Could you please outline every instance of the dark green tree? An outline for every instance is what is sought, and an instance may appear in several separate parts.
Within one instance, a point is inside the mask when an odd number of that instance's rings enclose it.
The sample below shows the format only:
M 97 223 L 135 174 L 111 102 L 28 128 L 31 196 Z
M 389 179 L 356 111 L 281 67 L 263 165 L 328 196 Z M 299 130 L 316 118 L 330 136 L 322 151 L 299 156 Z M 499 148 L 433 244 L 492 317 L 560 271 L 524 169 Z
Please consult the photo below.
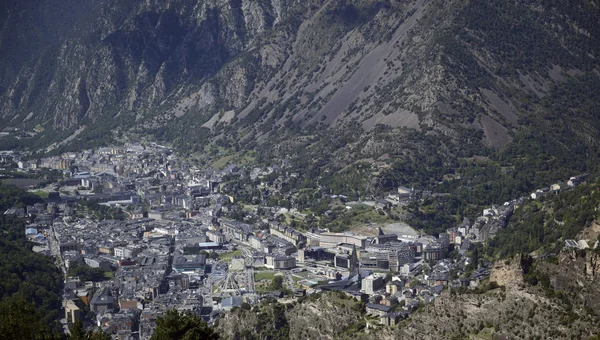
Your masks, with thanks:
M 278 275 L 276 276 L 274 276 L 269 286 L 269 289 L 275 291 L 281 290 L 283 286 L 283 277 Z
M 70 328 L 69 332 L 70 332 L 68 339 L 71 340 L 82 340 L 87 339 L 86 336 L 87 334 L 84 329 L 83 326 L 82 322 L 78 319 Z
M 3 311 L 0 315 L 6 327 L 10 313 L 28 313 L 27 307 L 37 311 L 35 315 L 39 318 L 39 324 L 50 325 L 55 323 L 60 317 L 61 300 L 59 296 L 62 285 L 62 276 L 59 270 L 50 258 L 31 251 L 31 245 L 24 236 L 23 232 L 26 220 L 15 216 L 0 214 L 0 299 L 3 303 Z M 0 185 L 0 211 L 15 206 L 22 206 L 38 203 L 40 199 L 21 189 L 11 186 Z M 0 337 L 19 339 L 28 337 L 10 337 L 4 332 L 0 332 Z M 23 302 L 14 302 L 12 299 L 19 299 Z M 15 322 L 21 319 L 14 318 Z
M 42 315 L 36 309 L 32 303 L 19 296 L 3 299 L 0 303 L 0 338 L 5 339 L 35 339 L 46 340 L 61 339 L 61 335 L 57 331 L 52 329 L 42 321 Z
M 215 340 L 219 339 L 218 334 L 212 329 L 197 315 L 186 313 L 180 313 L 176 310 L 170 310 L 165 315 L 158 318 L 156 323 L 156 327 L 150 340 Z
M 111 340 L 111 336 L 105 333 L 99 328 L 95 331 L 93 331 L 87 334 L 89 334 L 88 340 Z
M 474 269 L 478 268 L 479 256 L 479 252 L 478 247 L 475 247 L 472 252 L 471 255 L 471 262 L 473 266 Z
M 71 326 L 70 330 L 70 334 L 67 340 L 109 340 L 112 338 L 105 333 L 99 328 L 94 331 L 84 331 L 82 321 L 78 320 Z
M 83 281 L 92 281 L 96 282 L 105 280 L 104 274 L 104 270 L 100 268 L 94 268 L 89 266 L 83 262 L 73 262 L 69 268 L 68 275 L 71 276 L 77 276 Z

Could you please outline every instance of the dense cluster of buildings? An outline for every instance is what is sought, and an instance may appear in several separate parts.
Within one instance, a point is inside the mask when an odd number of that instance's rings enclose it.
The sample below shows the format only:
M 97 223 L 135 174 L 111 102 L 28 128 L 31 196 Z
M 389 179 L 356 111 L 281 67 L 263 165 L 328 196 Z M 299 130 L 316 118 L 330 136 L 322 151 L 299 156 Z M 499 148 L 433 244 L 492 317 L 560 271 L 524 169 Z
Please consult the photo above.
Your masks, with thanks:
M 259 221 L 237 221 L 223 217 L 234 198 L 220 193 L 219 189 L 225 175 L 240 171 L 235 165 L 220 171 L 199 169 L 184 162 L 166 148 L 154 144 L 144 145 L 132 143 L 121 147 L 111 147 L 74 153 L 33 161 L 19 161 L 18 166 L 23 169 L 48 168 L 63 171 L 64 178 L 53 187 L 45 204 L 10 209 L 3 213 L 32 218 L 25 230 L 26 237 L 36 244 L 33 250 L 58 257 L 66 277 L 64 300 L 66 325 L 82 318 L 89 312 L 95 313 L 95 324 L 119 339 L 149 338 L 158 316 L 170 309 L 191 311 L 213 320 L 216 309 L 227 310 L 245 301 L 240 295 L 226 296 L 218 305 L 213 302 L 213 285 L 237 281 L 227 274 L 228 267 L 211 256 L 241 246 L 246 252 L 232 258 L 228 269 L 242 272 L 249 269 L 247 287 L 253 287 L 252 270 L 269 270 L 289 273 L 293 270 L 308 271 L 326 280 L 304 279 L 297 284 L 309 292 L 337 290 L 367 302 L 367 312 L 378 316 L 383 324 L 393 325 L 423 304 L 432 301 L 446 287 L 476 286 L 489 274 L 486 263 L 473 263 L 465 256 L 470 244 L 487 240 L 507 224 L 512 212 L 524 199 L 518 199 L 487 209 L 473 222 L 467 220 L 437 237 L 388 234 L 379 229 L 376 235 L 369 236 L 352 233 L 335 233 L 319 229 L 300 231 L 269 218 Z M 404 204 L 415 197 L 414 189 L 399 188 L 397 192 L 373 203 L 373 209 L 389 209 L 390 205 Z M 83 264 L 108 276 L 103 280 L 86 281 L 69 275 L 72 269 Z M 125 220 L 114 221 L 103 215 L 107 207 L 124 211 Z M 259 179 L 281 170 L 277 165 L 266 170 L 254 169 L 250 176 Z M 576 185 L 583 177 L 572 177 L 564 187 Z M 228 287 L 223 291 L 240 292 L 237 288 Z M 270 185 L 274 188 L 283 184 L 275 180 Z M 563 190 L 563 184 L 546 191 Z M 288 212 L 287 208 L 280 207 L 274 210 Z
M 166 148 L 156 145 L 129 144 L 123 147 L 107 148 L 66 154 L 36 161 L 19 161 L 19 167 L 25 169 L 48 168 L 63 171 L 63 180 L 55 184 L 45 204 L 13 209 L 4 213 L 32 218 L 25 231 L 26 237 L 37 243 L 33 250 L 58 257 L 66 277 L 64 296 L 65 322 L 69 323 L 82 318 L 92 311 L 95 315 L 95 323 L 108 333 L 123 339 L 136 338 L 149 338 L 156 316 L 169 309 L 189 310 L 211 314 L 210 308 L 206 312 L 203 293 L 200 289 L 211 267 L 202 251 L 220 249 L 226 241 L 219 219 L 223 205 L 230 200 L 215 191 L 224 173 L 213 171 L 201 171 L 182 162 Z M 68 275 L 81 266 L 107 275 L 99 280 L 80 273 L 92 282 Z M 107 220 L 106 207 L 123 210 L 125 220 Z

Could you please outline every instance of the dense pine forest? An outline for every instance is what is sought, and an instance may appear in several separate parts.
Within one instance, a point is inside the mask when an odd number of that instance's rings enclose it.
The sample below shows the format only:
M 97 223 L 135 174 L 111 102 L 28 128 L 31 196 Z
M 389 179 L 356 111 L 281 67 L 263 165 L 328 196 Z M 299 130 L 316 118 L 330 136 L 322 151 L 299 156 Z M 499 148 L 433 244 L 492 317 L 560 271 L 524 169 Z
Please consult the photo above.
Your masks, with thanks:
M 56 330 L 61 308 L 60 292 L 62 288 L 62 274 L 51 258 L 32 252 L 32 244 L 27 242 L 24 236 L 25 226 L 25 219 L 3 214 L 9 207 L 22 207 L 36 203 L 41 202 L 40 198 L 13 186 L 0 185 L 0 244 L 0 337 L 8 339 L 28 339 L 32 333 L 43 338 L 51 335 L 52 329 Z

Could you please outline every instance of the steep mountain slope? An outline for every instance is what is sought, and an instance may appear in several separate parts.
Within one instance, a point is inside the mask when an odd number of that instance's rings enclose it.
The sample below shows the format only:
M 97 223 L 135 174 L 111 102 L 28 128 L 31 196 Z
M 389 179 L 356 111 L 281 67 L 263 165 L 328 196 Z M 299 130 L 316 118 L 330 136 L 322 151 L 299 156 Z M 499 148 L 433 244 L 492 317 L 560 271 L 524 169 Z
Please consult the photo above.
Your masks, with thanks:
M 285 305 L 274 301 L 264 302 L 249 309 L 241 308 L 225 315 L 218 323 L 216 329 L 224 339 L 252 339 L 256 338 L 269 339 L 334 339 L 339 337 L 343 334 L 351 334 L 351 330 L 359 324 L 363 323 L 362 311 L 364 307 L 358 302 L 346 296 L 342 293 L 329 293 L 321 295 L 315 295 L 300 303 L 294 302 Z
M 77 1 L 65 0 L 60 2 L 52 1 L 3 1 L 0 5 L 0 45 L 3 51 L 0 55 L 0 88 L 2 93 L 10 87 L 18 92 L 28 80 L 21 77 L 26 75 L 22 72 L 20 80 L 19 75 L 23 68 L 31 69 L 35 67 L 35 61 L 41 59 L 45 53 L 56 53 L 51 49 L 60 45 L 64 39 L 72 34 L 73 25 L 68 23 L 76 23 L 80 17 L 92 9 L 94 1 L 90 0 Z M 20 94 L 14 94 L 13 98 L 17 98 Z
M 415 314 L 397 333 L 400 337 L 429 339 L 470 337 L 475 338 L 516 338 L 520 339 L 535 338 L 553 338 L 557 339 L 578 338 L 586 339 L 597 334 L 600 330 L 597 326 L 598 314 L 598 305 L 593 302 L 598 293 L 597 286 L 598 277 L 585 274 L 586 263 L 593 259 L 598 260 L 598 254 L 589 254 L 583 257 L 565 252 L 559 256 L 559 262 L 555 264 L 541 260 L 536 262 L 537 274 L 548 281 L 532 286 L 522 281 L 523 269 L 519 265 L 518 257 L 508 264 L 500 264 L 495 268 L 492 280 L 503 275 L 510 278 L 501 283 L 507 285 L 503 288 L 492 290 L 482 294 L 472 294 L 444 295 L 421 313 Z
M 247 309 L 237 309 L 225 315 L 218 323 L 217 330 L 224 339 L 312 339 L 316 338 L 335 339 L 492 339 L 587 339 L 599 334 L 600 305 L 597 299 L 600 293 L 598 286 L 600 263 L 600 255 L 594 252 L 580 253 L 565 250 L 557 258 L 536 260 L 518 255 L 513 258 L 497 262 L 492 271 L 490 279 L 500 285 L 487 285 L 487 288 L 468 291 L 445 290 L 435 301 L 422 307 L 396 326 L 381 326 L 375 318 L 365 315 L 360 303 L 336 292 L 327 292 L 304 301 L 285 304 L 266 303 Z
M 54 53 L 46 60 L 40 57 L 37 61 L 51 67 L 40 70 L 24 68 L 20 73 L 20 78 L 32 73 L 33 77 L 24 87 L 22 96 L 15 96 L 16 84 L 3 93 L 3 118 L 27 114 L 27 110 L 36 110 L 34 116 L 38 122 L 48 122 L 56 129 L 67 129 L 83 123 L 92 123 L 99 118 L 114 117 L 123 112 L 122 119 L 135 121 L 135 112 L 145 113 L 156 106 L 175 90 L 181 90 L 183 85 L 196 84 L 215 73 L 227 61 L 244 49 L 257 33 L 272 21 L 267 12 L 261 10 L 259 2 L 246 2 L 243 9 L 240 2 L 222 2 L 218 3 L 186 1 L 157 2 L 127 1 L 97 1 L 93 10 L 77 21 L 74 34 L 64 37 Z M 46 83 L 40 84 L 35 75 L 43 72 L 49 72 Z M 245 25 L 244 12 L 247 16 L 257 15 Z
M 103 142 L 123 132 L 150 134 L 171 142 L 187 152 L 199 151 L 208 139 L 226 147 L 251 148 L 266 144 L 266 151 L 284 155 L 306 142 L 304 138 L 352 131 L 352 137 L 336 147 L 346 164 L 361 158 L 363 153 L 383 155 L 392 150 L 405 150 L 391 158 L 417 157 L 428 144 L 421 141 L 424 135 L 438 148 L 444 164 L 467 148 L 466 154 L 489 154 L 489 148 L 502 149 L 514 139 L 517 132 L 528 128 L 554 134 L 545 122 L 546 102 L 580 79 L 597 87 L 600 77 L 598 69 L 600 10 L 595 0 L 577 0 L 556 4 L 532 0 L 511 1 L 455 0 L 341 0 L 181 1 L 101 0 L 63 4 L 72 10 L 48 24 L 54 33 L 26 51 L 27 62 L 17 63 L 19 48 L 3 54 L 4 74 L 0 95 L 1 127 L 46 128 L 28 143 L 41 147 L 78 131 L 71 145 Z M 24 50 L 28 37 L 43 37 L 44 26 L 18 26 L 15 13 L 35 19 L 40 14 L 30 2 L 13 3 L 3 19 L 2 51 L 12 44 Z M 598 122 L 584 117 L 594 116 L 591 107 L 558 114 L 573 121 L 566 129 L 578 133 L 566 139 L 592 144 Z M 23 37 L 15 33 L 27 28 L 34 30 Z M 381 140 L 381 131 L 388 131 L 392 137 Z

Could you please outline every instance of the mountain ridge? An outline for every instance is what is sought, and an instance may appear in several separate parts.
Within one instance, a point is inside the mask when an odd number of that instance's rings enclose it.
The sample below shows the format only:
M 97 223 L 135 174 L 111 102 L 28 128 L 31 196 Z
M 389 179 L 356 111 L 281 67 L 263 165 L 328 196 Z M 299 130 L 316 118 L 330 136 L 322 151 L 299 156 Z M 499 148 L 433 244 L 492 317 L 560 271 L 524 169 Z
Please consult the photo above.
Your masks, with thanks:
M 416 159 L 428 145 L 438 145 L 440 162 L 451 164 L 461 157 L 505 151 L 524 130 L 545 130 L 553 139 L 556 133 L 547 126 L 547 104 L 559 93 L 576 82 L 600 83 L 598 70 L 599 8 L 595 1 L 581 0 L 552 5 L 537 1 L 424 0 L 414 1 L 371 0 L 287 1 L 179 1 L 153 2 L 104 0 L 82 4 L 71 16 L 76 23 L 72 31 L 55 22 L 64 34 L 19 70 L 18 75 L 5 78 L 0 93 L 1 128 L 17 127 L 34 132 L 12 144 L 46 147 L 71 135 L 70 147 L 112 142 L 123 135 L 149 135 L 170 143 L 188 155 L 205 151 L 205 144 L 245 150 L 256 149 L 279 158 L 314 137 L 322 141 L 328 135 L 349 135 L 331 151 L 340 154 L 341 167 L 350 165 L 375 149 L 375 159 L 387 154 L 390 160 Z M 593 147 L 593 134 L 600 126 L 588 118 L 593 107 L 572 109 L 569 141 Z M 361 153 L 353 146 L 369 146 Z M 5 17 L 4 28 L 13 21 Z M 28 6 L 15 4 L 17 10 Z

